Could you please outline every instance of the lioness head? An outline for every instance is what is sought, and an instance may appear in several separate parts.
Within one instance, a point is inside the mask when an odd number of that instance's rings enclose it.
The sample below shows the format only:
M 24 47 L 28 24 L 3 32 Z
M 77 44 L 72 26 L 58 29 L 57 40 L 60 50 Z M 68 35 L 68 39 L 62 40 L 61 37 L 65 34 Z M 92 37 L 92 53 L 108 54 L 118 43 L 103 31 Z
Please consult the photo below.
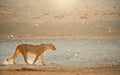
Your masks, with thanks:
M 51 43 L 52 44 L 48 44 L 48 48 L 54 51 L 56 50 L 55 46 Z

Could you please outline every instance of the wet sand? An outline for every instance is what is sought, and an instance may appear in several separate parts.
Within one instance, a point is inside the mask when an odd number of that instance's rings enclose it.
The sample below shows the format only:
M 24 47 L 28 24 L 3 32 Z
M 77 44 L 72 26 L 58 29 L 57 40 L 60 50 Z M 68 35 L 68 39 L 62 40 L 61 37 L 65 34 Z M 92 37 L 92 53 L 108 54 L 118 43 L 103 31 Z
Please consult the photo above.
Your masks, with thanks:
M 0 64 L 3 64 L 4 60 L 7 59 L 11 58 L 15 51 L 16 47 L 20 44 L 29 44 L 38 45 L 44 43 L 53 43 L 54 46 L 55 44 L 56 50 L 57 51 L 48 51 L 46 54 L 44 59 L 47 65 L 55 65 L 72 66 L 89 67 L 98 67 L 105 66 L 120 65 L 120 40 L 118 39 L 22 39 L 20 40 L 1 40 L 0 43 Z M 19 64 L 25 64 L 23 58 L 21 54 L 16 60 L 16 63 Z M 31 56 L 28 56 L 28 60 L 31 62 L 35 59 Z M 41 63 L 39 59 L 38 59 L 36 63 L 36 65 L 41 65 Z

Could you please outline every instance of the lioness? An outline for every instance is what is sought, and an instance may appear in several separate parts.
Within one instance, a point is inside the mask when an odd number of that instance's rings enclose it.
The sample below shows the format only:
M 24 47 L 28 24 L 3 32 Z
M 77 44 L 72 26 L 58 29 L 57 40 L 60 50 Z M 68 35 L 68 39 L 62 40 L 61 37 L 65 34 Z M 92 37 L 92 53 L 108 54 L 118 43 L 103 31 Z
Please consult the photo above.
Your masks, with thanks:
M 51 50 L 55 51 L 56 49 L 54 45 L 50 44 L 45 44 L 35 45 L 25 44 L 21 44 L 22 45 L 18 45 L 16 48 L 16 50 L 13 56 L 12 57 L 12 58 L 5 60 L 8 61 L 12 61 L 15 65 L 15 61 L 17 57 L 21 54 L 22 54 L 24 58 L 24 62 L 28 64 L 29 64 L 27 60 L 27 55 L 34 55 L 35 57 L 34 62 L 31 64 L 35 64 L 35 63 L 38 58 L 39 57 L 40 57 L 42 64 L 45 65 L 45 63 L 43 59 L 44 57 L 44 55 L 46 51 Z

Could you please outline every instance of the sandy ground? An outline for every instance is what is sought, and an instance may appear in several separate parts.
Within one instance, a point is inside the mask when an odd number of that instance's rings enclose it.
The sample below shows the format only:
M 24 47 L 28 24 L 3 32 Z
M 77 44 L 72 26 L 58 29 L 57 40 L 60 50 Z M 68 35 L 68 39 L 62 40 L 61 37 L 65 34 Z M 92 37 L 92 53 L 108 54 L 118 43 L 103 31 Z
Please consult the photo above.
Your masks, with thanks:
M 120 73 L 120 66 L 114 67 L 103 67 L 99 68 L 101 67 L 97 68 L 83 68 L 77 67 L 59 66 L 46 66 L 30 65 L 1 65 L 0 68 L 0 75 L 9 75 L 7 74 L 12 75 L 23 75 L 21 74 L 28 75 L 37 75 L 35 74 L 40 75 L 119 75 Z

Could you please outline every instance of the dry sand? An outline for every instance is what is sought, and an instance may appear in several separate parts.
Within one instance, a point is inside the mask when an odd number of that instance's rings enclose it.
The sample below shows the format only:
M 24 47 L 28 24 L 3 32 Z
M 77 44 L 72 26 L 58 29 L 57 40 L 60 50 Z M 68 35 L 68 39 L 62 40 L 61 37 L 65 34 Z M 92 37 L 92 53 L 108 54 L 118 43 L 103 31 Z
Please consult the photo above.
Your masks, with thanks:
M 82 68 L 78 67 L 62 66 L 47 66 L 31 65 L 1 65 L 0 68 L 0 75 L 9 75 L 7 74 L 12 75 L 23 75 L 21 74 L 28 75 L 120 75 L 120 66 L 114 67 L 103 67 L 99 68 L 101 67 L 95 68 Z

